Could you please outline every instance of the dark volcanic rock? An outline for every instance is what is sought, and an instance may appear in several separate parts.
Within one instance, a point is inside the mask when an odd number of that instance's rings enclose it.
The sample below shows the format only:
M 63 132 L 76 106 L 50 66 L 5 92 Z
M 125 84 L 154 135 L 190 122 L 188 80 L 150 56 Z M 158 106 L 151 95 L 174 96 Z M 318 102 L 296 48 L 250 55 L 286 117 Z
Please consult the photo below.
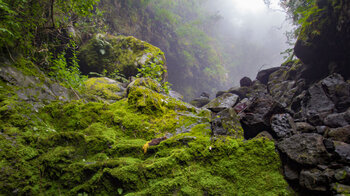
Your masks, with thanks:
M 284 174 L 287 180 L 295 181 L 298 180 L 299 176 L 299 175 L 298 171 L 295 170 L 288 165 L 284 165 Z
M 287 114 L 276 114 L 271 117 L 271 125 L 272 131 L 276 134 L 277 138 L 281 139 L 282 138 L 286 138 L 291 136 L 295 134 L 296 132 L 296 126 L 293 119 L 290 115 L 291 114 L 285 113 Z
M 270 74 L 271 74 L 276 71 L 280 69 L 280 67 L 275 67 L 271 68 L 259 71 L 256 77 L 256 79 L 260 81 L 263 84 L 267 85 L 269 78 Z
M 303 104 L 303 109 L 304 115 L 311 124 L 316 125 L 321 125 L 323 121 L 323 119 L 334 111 L 335 107 L 333 103 L 328 97 L 324 91 L 322 85 L 318 83 L 316 84 L 311 86 L 308 90 L 302 104 Z
M 196 107 L 200 108 L 209 103 L 210 101 L 210 99 L 205 97 L 199 97 L 201 98 L 196 98 L 191 101 L 190 104 L 191 104 Z
M 252 81 L 249 77 L 243 77 L 240 81 L 240 86 L 242 87 L 246 86 L 247 87 L 252 86 L 253 82 Z
M 277 146 L 280 151 L 285 154 L 291 159 L 302 165 L 314 165 L 327 163 L 329 156 L 325 147 L 323 143 L 323 136 L 313 133 L 304 133 L 306 134 L 294 135 L 279 142 Z
M 272 97 L 265 95 L 267 96 L 261 96 L 254 99 L 251 102 L 244 111 L 245 112 L 240 113 L 241 118 L 241 122 L 244 129 L 245 138 L 251 138 L 255 137 L 258 133 L 266 130 L 270 130 L 270 120 L 272 115 L 274 114 L 278 114 L 287 113 L 286 109 L 278 103 L 273 100 Z
M 240 123 L 238 119 L 239 119 L 236 113 L 233 108 L 228 108 L 218 113 L 214 120 L 212 120 L 211 125 L 212 132 L 214 136 L 217 135 L 228 135 L 233 136 L 237 138 L 243 138 L 243 130 Z
M 223 110 L 228 108 L 232 108 L 237 102 L 239 99 L 238 95 L 233 94 L 229 93 L 226 93 L 216 98 L 211 101 L 206 105 L 204 107 L 214 112 L 219 112 Z
M 339 157 L 341 161 L 345 163 L 350 164 L 350 144 L 349 144 L 342 142 L 335 141 L 334 144 L 335 148 L 335 152 Z
M 330 127 L 334 127 L 333 128 L 337 127 L 341 127 L 349 125 L 350 121 L 350 110 L 349 108 L 346 112 L 340 113 L 331 114 L 327 116 L 324 120 L 324 124 Z
M 317 169 L 314 169 L 310 170 L 305 170 L 301 171 L 300 175 L 299 184 L 303 187 L 307 188 L 308 190 L 317 191 L 325 191 L 327 190 L 328 178 L 323 172 Z
M 304 122 L 297 122 L 296 124 L 297 130 L 298 132 L 305 133 L 312 133 L 316 131 L 316 128 L 308 123 Z
M 350 144 L 350 125 L 348 126 L 342 127 L 334 129 L 331 129 L 327 132 L 326 137 L 330 138 L 330 139 L 343 142 L 348 143 Z
M 253 100 L 251 104 L 246 108 L 242 114 L 241 121 L 243 127 L 245 131 L 245 138 L 251 138 L 255 137 L 258 133 L 263 131 L 265 130 L 269 130 L 270 123 L 269 120 L 272 114 L 270 112 L 274 102 L 271 97 L 265 96 L 267 97 L 258 97 L 257 99 Z
M 324 90 L 331 99 L 335 105 L 337 110 L 341 112 L 345 111 L 350 105 L 350 85 L 344 81 L 343 77 L 341 75 L 337 74 L 332 74 L 321 81 L 322 86 Z

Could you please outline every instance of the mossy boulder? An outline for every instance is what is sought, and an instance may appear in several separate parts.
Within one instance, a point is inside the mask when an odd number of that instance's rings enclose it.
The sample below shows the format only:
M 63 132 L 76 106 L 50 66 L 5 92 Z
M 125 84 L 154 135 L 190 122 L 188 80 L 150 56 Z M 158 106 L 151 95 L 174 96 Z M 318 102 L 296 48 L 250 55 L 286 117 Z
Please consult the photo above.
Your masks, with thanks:
M 85 81 L 86 89 L 87 89 L 86 93 L 96 96 L 102 100 L 106 100 L 112 102 L 124 98 L 126 93 L 126 90 L 121 83 L 106 77 L 101 77 L 97 78 L 89 78 L 89 79 Z
M 166 69 L 167 69 L 164 53 L 158 48 L 148 43 L 131 36 L 115 36 L 107 34 L 96 34 L 93 38 L 88 41 L 80 48 L 78 56 L 81 70 L 84 74 L 88 74 L 91 72 L 103 73 L 105 69 L 109 75 L 116 72 L 116 70 L 127 78 L 137 75 L 138 69 L 143 65 L 149 65 L 153 63 L 160 64 Z M 163 81 L 167 81 L 167 74 L 166 71 L 163 75 Z

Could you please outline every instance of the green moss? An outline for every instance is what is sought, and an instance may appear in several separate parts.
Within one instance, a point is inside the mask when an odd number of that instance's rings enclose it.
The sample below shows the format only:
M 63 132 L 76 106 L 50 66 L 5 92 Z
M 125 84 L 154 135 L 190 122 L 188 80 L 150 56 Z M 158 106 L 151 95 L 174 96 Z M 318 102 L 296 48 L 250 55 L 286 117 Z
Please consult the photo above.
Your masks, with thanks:
M 98 96 L 105 99 L 110 100 L 119 100 L 123 98 L 123 93 L 120 91 L 122 90 L 120 86 L 121 85 L 116 82 L 112 82 L 107 78 L 91 78 L 87 80 L 86 79 L 85 84 L 87 89 L 87 93 Z
M 209 120 L 211 115 L 208 110 L 196 110 L 182 102 L 156 92 L 151 85 L 147 88 L 144 84 L 130 89 L 129 98 L 112 103 L 75 101 L 67 102 L 52 102 L 36 112 L 29 103 L 20 102 L 11 96 L 10 90 L 0 89 L 3 93 L 0 99 L 0 169 L 5 172 L 0 172 L 0 194 L 10 195 L 15 193 L 21 195 L 57 195 L 76 195 L 80 194 L 99 195 L 167 195 L 171 194 L 186 195 L 265 195 L 288 195 L 287 184 L 279 172 L 281 165 L 272 142 L 265 140 L 253 140 L 245 141 L 228 136 L 212 138 Z M 158 145 L 150 146 L 146 154 L 142 148 L 147 141 L 167 135 L 169 137 Z M 191 130 L 181 134 L 182 128 Z
M 124 75 L 128 78 L 132 76 L 136 76 L 138 72 L 137 68 L 140 68 L 142 64 L 155 63 L 160 63 L 166 67 L 164 63 L 166 58 L 160 49 L 146 42 L 137 39 L 131 36 L 127 37 L 123 36 L 116 36 L 100 34 L 96 34 L 94 38 L 87 42 L 81 49 L 78 56 L 81 62 L 80 62 L 83 72 L 95 72 L 102 73 L 104 69 L 110 74 L 114 72 L 116 69 L 120 71 L 120 73 Z M 154 62 L 158 60 L 156 59 L 162 60 L 159 62 Z

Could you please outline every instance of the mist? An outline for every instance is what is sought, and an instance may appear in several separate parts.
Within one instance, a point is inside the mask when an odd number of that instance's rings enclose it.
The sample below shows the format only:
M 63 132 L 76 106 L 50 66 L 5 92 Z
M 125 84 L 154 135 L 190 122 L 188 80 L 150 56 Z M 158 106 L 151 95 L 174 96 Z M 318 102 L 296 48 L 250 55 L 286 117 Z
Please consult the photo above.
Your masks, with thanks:
M 212 14 L 221 16 L 221 18 L 213 29 L 212 34 L 220 39 L 224 46 L 226 51 L 232 59 L 232 65 L 224 65 L 228 72 L 231 86 L 237 86 L 242 77 L 247 76 L 254 80 L 259 70 L 277 66 L 280 66 L 284 59 L 283 55 L 280 53 L 291 47 L 287 42 L 285 32 L 292 29 L 292 24 L 286 20 L 286 14 L 278 4 L 279 0 L 272 0 L 269 7 L 265 4 L 263 0 L 210 0 L 204 6 L 207 11 Z

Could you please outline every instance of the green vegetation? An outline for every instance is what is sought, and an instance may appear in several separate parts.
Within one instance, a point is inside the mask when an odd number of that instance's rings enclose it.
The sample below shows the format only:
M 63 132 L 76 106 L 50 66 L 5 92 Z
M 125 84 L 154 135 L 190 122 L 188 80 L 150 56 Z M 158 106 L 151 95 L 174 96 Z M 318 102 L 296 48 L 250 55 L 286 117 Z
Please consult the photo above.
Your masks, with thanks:
M 9 85 L 0 80 L 0 167 L 3 172 L 0 173 L 0 194 L 37 195 L 96 195 L 165 195 L 169 194 L 190 195 L 232 195 L 290 195 L 287 184 L 280 172 L 281 164 L 273 142 L 263 139 L 256 139 L 245 141 L 230 136 L 213 138 L 210 129 L 210 111 L 196 109 L 183 102 L 161 94 L 162 90 L 158 83 L 148 78 L 138 78 L 130 87 L 128 97 L 111 104 L 104 102 L 90 102 L 79 100 L 67 102 L 55 101 L 35 110 L 32 104 L 17 99 L 16 91 L 18 87 Z M 143 148 L 148 141 L 165 136 L 168 138 L 157 145 L 148 147 L 146 153 Z

